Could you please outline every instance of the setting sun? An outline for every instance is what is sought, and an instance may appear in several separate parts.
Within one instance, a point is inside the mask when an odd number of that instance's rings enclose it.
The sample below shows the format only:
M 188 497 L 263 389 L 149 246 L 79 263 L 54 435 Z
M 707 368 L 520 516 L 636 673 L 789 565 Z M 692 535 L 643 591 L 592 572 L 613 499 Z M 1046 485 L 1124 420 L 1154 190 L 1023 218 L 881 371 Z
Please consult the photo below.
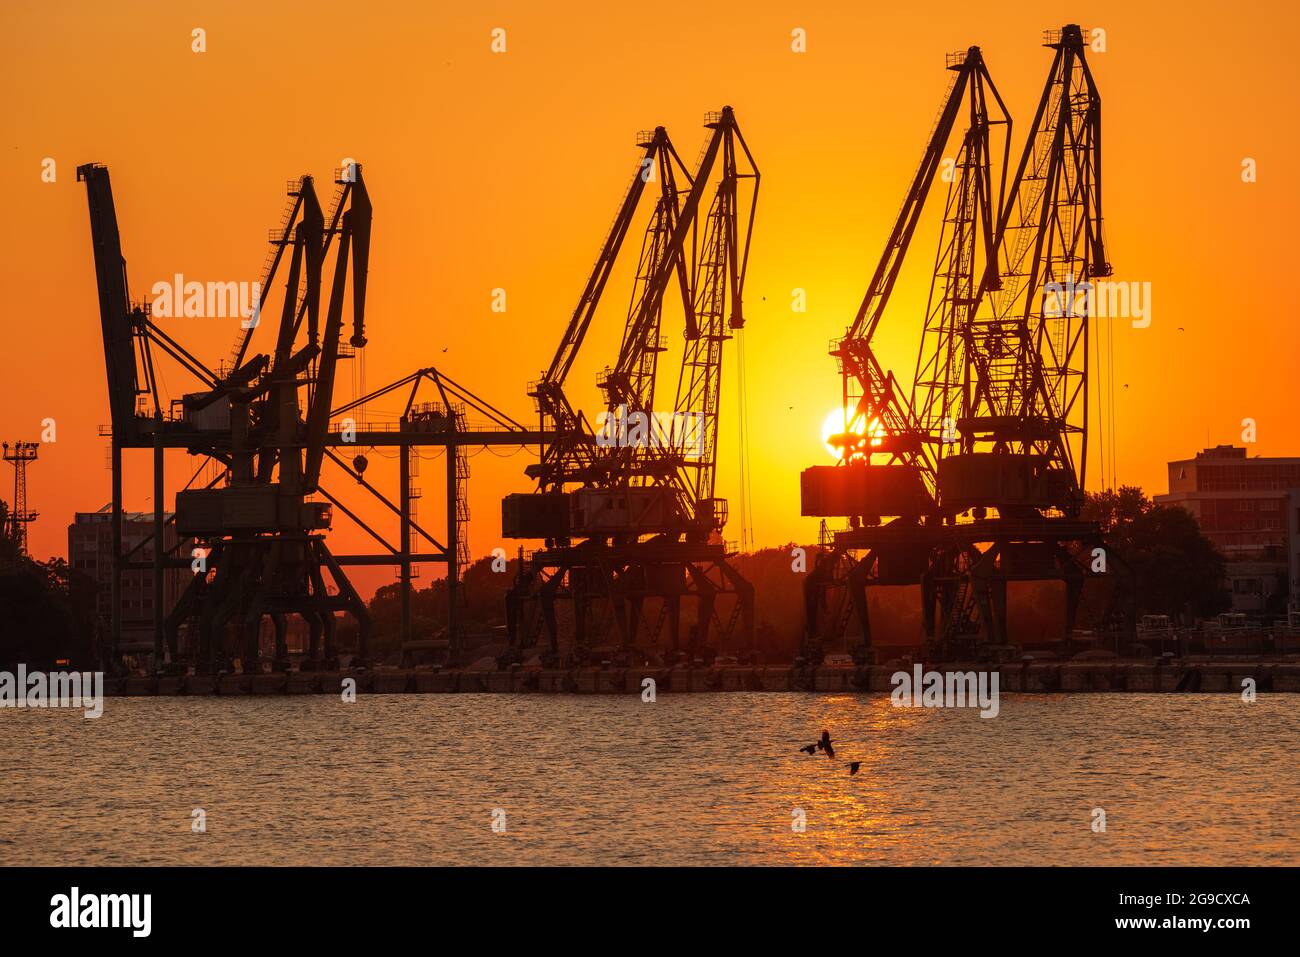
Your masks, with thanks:
M 854 412 L 850 409 L 832 409 L 824 419 L 821 430 L 821 439 L 825 448 L 836 461 L 842 458 L 841 448 L 831 440 L 846 434 L 845 423 Z M 847 431 L 854 435 L 861 436 L 867 433 L 864 416 L 858 415 L 852 421 Z M 883 434 L 883 428 L 877 419 L 873 419 L 870 426 L 873 445 L 879 445 Z

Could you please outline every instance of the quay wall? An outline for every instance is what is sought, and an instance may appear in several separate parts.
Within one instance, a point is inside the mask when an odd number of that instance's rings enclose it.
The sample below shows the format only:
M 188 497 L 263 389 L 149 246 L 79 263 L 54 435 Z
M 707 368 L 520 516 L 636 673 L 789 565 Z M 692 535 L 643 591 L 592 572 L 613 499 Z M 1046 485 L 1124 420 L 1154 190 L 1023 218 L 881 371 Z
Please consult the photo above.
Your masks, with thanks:
M 565 670 L 516 669 L 509 671 L 437 670 L 383 670 L 331 673 L 292 673 L 105 677 L 105 694 L 116 696 L 219 696 L 228 697 L 343 693 L 345 678 L 354 680 L 356 693 L 377 694 L 467 693 L 641 694 L 645 678 L 653 678 L 655 693 L 751 692 L 886 693 L 893 690 L 892 675 L 899 670 L 912 673 L 912 662 L 856 667 L 743 666 L 655 668 L 590 667 Z M 1249 678 L 1259 693 L 1300 692 L 1300 659 L 1195 661 L 1167 660 L 1069 662 L 1032 661 L 994 664 L 967 662 L 927 663 L 923 670 L 945 672 L 998 671 L 1000 692 L 1014 693 L 1123 692 L 1242 693 Z

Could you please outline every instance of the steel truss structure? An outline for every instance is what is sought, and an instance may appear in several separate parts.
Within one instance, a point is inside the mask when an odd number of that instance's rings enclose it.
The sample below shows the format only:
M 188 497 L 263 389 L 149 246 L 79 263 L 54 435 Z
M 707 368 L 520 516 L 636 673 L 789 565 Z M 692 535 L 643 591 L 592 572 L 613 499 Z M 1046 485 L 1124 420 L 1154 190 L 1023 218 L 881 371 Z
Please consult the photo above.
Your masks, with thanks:
M 760 176 L 730 106 L 705 118 L 711 133 L 693 172 L 682 163 L 663 126 L 637 138 L 642 157 L 549 369 L 531 388 L 543 427 L 558 434 L 526 473 L 537 481 L 537 491 L 509 496 L 503 503 L 503 532 L 509 537 L 544 540 L 544 547 L 522 558 L 518 578 L 506 601 L 510 649 L 502 664 L 520 661 L 536 647 L 551 661 L 659 654 L 713 655 L 723 650 L 747 651 L 753 634 L 753 588 L 733 566 L 720 534 L 727 521 L 727 503 L 715 495 L 723 346 L 745 326 L 741 301 Z M 597 380 L 606 406 L 596 428 L 567 398 L 565 383 L 650 182 L 658 186 L 638 257 L 631 301 L 616 362 Z M 671 422 L 663 426 L 655 412 L 657 377 L 664 346 L 663 311 L 670 289 L 681 299 L 684 347 Z M 683 641 L 683 604 L 695 613 Z
M 1066 587 L 1065 626 L 1073 628 L 1084 582 L 1096 573 L 1126 578 L 1130 571 L 1093 522 L 1081 521 L 1087 445 L 1088 314 L 1064 294 L 1111 272 L 1102 240 L 1100 104 L 1080 26 L 1069 25 L 1044 37 L 1054 56 L 1016 172 L 1006 184 L 1012 123 L 976 46 L 947 62 L 956 75 L 861 309 L 845 337 L 832 347 L 844 381 L 845 429 L 834 441 L 843 452 L 839 465 L 806 469 L 803 478 L 803 514 L 848 517 L 849 523 L 819 554 L 805 584 L 804 658 L 819 661 L 825 649 L 856 630 L 853 653 L 861 661 L 874 656 L 867 590 L 876 585 L 920 585 L 926 653 L 935 655 L 998 654 L 1013 644 L 1007 629 L 1007 585 L 1016 581 L 1062 581 Z M 948 189 L 915 375 L 908 397 L 875 356 L 872 339 L 956 125 L 963 113 L 968 124 L 948 168 Z M 1107 616 L 1131 629 L 1132 609 L 1115 606 Z M 995 149 L 993 131 L 1000 126 L 1006 135 L 1001 150 Z
M 158 325 L 148 304 L 131 302 L 108 169 L 90 163 L 77 169 L 87 188 L 111 415 L 112 491 L 112 615 L 107 663 L 120 668 L 127 657 L 149 656 L 154 668 L 241 669 L 287 668 L 286 623 L 292 614 L 306 620 L 311 638 L 303 668 L 337 667 L 340 650 L 336 636 L 339 614 L 351 615 L 357 629 L 356 663 L 369 658 L 370 613 L 344 570 L 353 565 L 397 566 L 402 593 L 402 638 L 415 645 L 410 612 L 413 562 L 446 563 L 449 589 L 448 657 L 458 654 L 458 574 L 466 559 L 464 484 L 469 475 L 464 449 L 479 446 L 520 446 L 550 441 L 553 433 L 526 428 L 434 368 L 426 368 L 338 408 L 333 397 L 338 364 L 366 346 L 365 308 L 372 208 L 360 164 L 336 171 L 333 201 L 323 212 L 311 175 L 292 180 L 281 226 L 273 231 L 258 290 L 269 292 L 283 263 L 288 263 L 274 352 L 248 357 L 249 346 L 266 304 L 260 300 L 242 328 L 227 371 L 213 370 Z M 441 542 L 412 516 L 411 452 L 427 445 L 447 449 L 447 529 Z M 122 495 L 124 450 L 153 451 L 153 534 L 124 554 Z M 122 575 L 151 570 L 154 584 L 152 642 L 122 641 Z M 397 516 L 401 539 L 394 545 L 321 483 L 326 461 L 371 495 L 379 510 Z M 401 462 L 396 503 L 364 478 L 366 450 L 398 448 Z M 335 556 L 325 542 L 337 509 L 378 543 L 382 551 Z M 166 449 L 183 449 L 203 462 L 177 496 L 174 515 L 164 511 Z M 154 350 L 196 379 L 200 389 L 166 405 L 159 392 Z M 368 402 L 403 389 L 408 397 L 400 421 L 379 426 L 351 418 Z M 165 568 L 192 568 L 194 575 L 170 614 L 164 611 L 163 573 Z M 346 345 L 341 338 L 349 298 L 352 332 Z M 174 525 L 176 546 L 160 548 L 167 527 Z M 261 637 L 267 619 L 275 636 L 268 649 Z M 468 424 L 467 411 L 488 422 L 486 426 Z M 326 291 L 326 264 L 333 252 L 333 271 Z M 213 465 L 216 475 L 195 486 Z M 418 401 L 423 386 L 430 401 Z

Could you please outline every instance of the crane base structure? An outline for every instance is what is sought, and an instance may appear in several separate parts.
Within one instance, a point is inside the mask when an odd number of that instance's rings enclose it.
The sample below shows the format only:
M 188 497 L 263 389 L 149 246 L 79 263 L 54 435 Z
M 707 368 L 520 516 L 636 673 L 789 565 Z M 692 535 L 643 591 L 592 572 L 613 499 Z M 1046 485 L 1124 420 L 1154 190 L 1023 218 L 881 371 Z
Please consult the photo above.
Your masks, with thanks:
M 1075 629 L 1082 598 L 1089 583 L 1109 582 L 1111 586 L 1101 619 L 1116 641 L 1132 633 L 1136 620 L 1132 569 L 1105 537 L 1098 523 L 1060 517 L 985 519 L 957 525 L 923 525 L 895 521 L 881 526 L 852 528 L 835 534 L 831 545 L 819 551 L 804 587 L 806 628 L 800 655 L 809 663 L 819 664 L 828 648 L 846 645 L 858 663 L 873 663 L 875 656 L 868 597 L 870 587 L 912 585 L 920 588 L 923 635 L 921 649 L 925 657 L 941 660 L 996 658 L 1017 650 L 1017 637 L 1008 627 L 1007 589 L 1011 582 L 1060 582 L 1066 587 L 1062 631 L 1068 637 Z
M 246 538 L 219 539 L 212 543 L 207 557 L 218 571 L 213 577 L 195 576 L 165 621 L 170 660 L 180 662 L 179 632 L 182 624 L 197 625 L 197 647 L 188 649 L 200 673 L 224 665 L 216 659 L 223 646 L 221 639 L 229 627 L 235 628 L 239 667 L 261 661 L 262 618 L 269 618 L 274 627 L 273 671 L 288 670 L 287 623 L 290 615 L 298 615 L 307 622 L 310 632 L 309 652 L 300 666 L 306 671 L 338 668 L 337 613 L 349 613 L 359 624 L 359 648 L 365 650 L 371 623 L 367 607 L 320 535 L 294 532 Z
M 612 659 L 635 665 L 658 658 L 713 661 L 719 655 L 745 656 L 753 648 L 754 588 L 731 564 L 724 545 L 651 540 L 623 545 L 588 542 L 536 551 L 521 559 L 517 580 L 507 595 L 507 626 L 510 645 L 503 664 L 521 663 L 533 650 L 549 665 L 585 665 Z

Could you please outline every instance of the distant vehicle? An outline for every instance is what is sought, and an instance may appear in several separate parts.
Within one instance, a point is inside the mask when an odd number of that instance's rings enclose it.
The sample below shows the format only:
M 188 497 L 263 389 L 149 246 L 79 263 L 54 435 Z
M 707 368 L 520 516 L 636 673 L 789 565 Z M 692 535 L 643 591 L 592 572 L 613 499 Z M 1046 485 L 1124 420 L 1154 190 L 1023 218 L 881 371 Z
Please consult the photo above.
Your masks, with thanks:
M 1142 615 L 1138 627 L 1139 631 L 1146 632 L 1168 631 L 1172 630 L 1172 626 L 1171 619 L 1166 615 Z
M 1162 654 L 1170 654 L 1169 646 L 1178 647 L 1178 638 L 1171 619 L 1168 615 L 1142 615 L 1137 626 L 1137 636 L 1142 643 L 1134 651 L 1140 650 L 1144 656 L 1154 650 Z
M 1222 630 L 1242 630 L 1249 627 L 1249 622 L 1246 615 L 1242 613 L 1225 612 L 1217 616 L 1216 623 L 1217 627 Z

